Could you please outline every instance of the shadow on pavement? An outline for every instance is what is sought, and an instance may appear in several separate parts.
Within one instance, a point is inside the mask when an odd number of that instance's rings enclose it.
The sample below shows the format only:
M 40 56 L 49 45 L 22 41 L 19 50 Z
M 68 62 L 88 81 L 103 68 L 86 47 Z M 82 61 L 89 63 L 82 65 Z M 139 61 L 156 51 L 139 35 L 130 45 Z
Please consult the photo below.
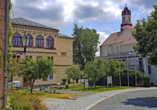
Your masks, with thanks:
M 121 102 L 126 105 L 131 105 L 144 107 L 153 108 L 157 108 L 157 97 L 147 97 L 143 98 L 139 98 L 131 99 L 127 99 L 127 101 L 125 102 Z

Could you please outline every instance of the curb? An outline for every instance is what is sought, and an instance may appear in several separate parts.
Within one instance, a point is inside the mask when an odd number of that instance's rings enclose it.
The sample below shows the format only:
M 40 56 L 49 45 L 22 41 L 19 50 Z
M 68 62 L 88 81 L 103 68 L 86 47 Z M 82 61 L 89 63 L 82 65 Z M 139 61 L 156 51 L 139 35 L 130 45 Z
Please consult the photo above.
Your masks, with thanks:
M 94 106 L 102 101 L 114 96 L 118 94 L 127 92 L 140 91 L 144 91 L 142 90 L 131 90 L 129 91 L 119 92 L 110 96 L 104 98 L 100 100 L 99 100 L 91 105 L 85 108 L 85 110 L 88 110 Z M 153 88 L 149 89 L 145 89 L 148 90 L 153 90 L 157 89 L 157 88 Z

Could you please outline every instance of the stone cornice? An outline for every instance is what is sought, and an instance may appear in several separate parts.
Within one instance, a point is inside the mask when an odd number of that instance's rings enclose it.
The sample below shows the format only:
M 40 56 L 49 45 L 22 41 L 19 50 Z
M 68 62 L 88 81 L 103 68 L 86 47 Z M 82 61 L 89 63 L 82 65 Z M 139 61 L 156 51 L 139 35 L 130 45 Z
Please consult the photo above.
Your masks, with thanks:
M 57 37 L 58 33 L 58 30 L 46 29 L 42 28 L 32 27 L 27 26 L 17 25 L 13 24 L 12 27 L 13 27 L 13 31 L 18 32 L 18 31 L 22 31 L 23 34 L 25 30 L 26 31 L 28 32 L 26 33 L 40 34 L 44 34 L 46 36 L 47 35 L 51 36 L 49 35 L 54 35 L 52 36 Z

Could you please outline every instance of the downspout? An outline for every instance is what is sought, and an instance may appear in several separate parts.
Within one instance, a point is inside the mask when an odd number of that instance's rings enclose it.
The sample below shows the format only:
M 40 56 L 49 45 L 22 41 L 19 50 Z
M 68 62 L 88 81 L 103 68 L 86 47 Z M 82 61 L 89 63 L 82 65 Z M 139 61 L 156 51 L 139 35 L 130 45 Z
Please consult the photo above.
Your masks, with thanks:
M 8 40 L 9 36 L 8 38 L 9 32 L 9 0 L 7 0 L 6 7 L 6 37 L 5 42 L 6 40 L 5 45 L 6 43 L 5 48 L 6 48 L 5 51 L 5 63 L 4 78 L 4 93 L 3 98 L 4 96 L 3 105 L 4 110 L 6 110 L 7 98 L 7 89 L 8 85 L 7 87 L 8 83 L 7 78 L 8 75 L 7 70 L 7 66 L 8 60 L 7 62 L 8 48 L 8 44 L 9 44 Z

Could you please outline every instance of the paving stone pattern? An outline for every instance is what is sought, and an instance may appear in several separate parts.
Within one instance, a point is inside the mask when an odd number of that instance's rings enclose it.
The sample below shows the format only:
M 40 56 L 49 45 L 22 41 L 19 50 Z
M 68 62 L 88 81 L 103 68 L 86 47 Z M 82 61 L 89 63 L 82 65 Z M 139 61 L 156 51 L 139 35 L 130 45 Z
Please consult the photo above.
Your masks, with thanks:
M 48 107 L 46 108 L 53 109 L 57 107 L 68 103 L 72 101 L 73 100 L 61 99 L 50 98 L 46 98 L 44 99 L 45 105 Z
M 61 105 L 56 107 L 52 109 L 48 109 L 51 110 L 86 110 L 84 109 L 90 106 L 96 102 L 105 98 L 106 97 L 108 97 L 118 93 L 125 92 L 140 90 L 148 90 L 157 89 L 157 88 L 137 88 L 135 89 L 130 89 L 116 90 L 104 92 L 96 93 L 97 94 L 88 95 L 88 96 L 76 99 L 77 100 L 69 101 L 68 103 L 62 104 Z M 54 104 L 53 99 L 50 99 L 49 101 L 49 105 Z M 60 103 L 59 100 L 58 103 Z M 95 109 L 98 110 L 100 109 Z
M 150 90 L 146 91 L 138 91 L 122 93 L 114 96 L 103 101 L 99 103 L 90 109 L 91 110 L 157 110 L 157 90 Z

